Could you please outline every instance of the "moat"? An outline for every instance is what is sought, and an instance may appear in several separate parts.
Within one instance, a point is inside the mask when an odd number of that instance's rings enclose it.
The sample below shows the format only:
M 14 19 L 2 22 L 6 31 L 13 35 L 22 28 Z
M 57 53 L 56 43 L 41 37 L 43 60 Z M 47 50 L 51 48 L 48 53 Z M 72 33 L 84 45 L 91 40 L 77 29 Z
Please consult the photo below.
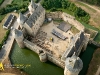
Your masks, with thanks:
M 44 63 L 40 62 L 39 57 L 37 54 L 32 51 L 28 49 L 20 49 L 17 43 L 15 41 L 15 43 L 10 54 L 10 57 L 12 64 L 28 64 L 32 66 L 25 68 L 22 69 L 30 75 L 64 75 L 63 70 L 63 69 L 48 61 L 49 62 Z M 81 58 L 83 62 L 83 66 L 84 65 L 82 70 L 79 75 L 86 75 L 87 70 L 90 62 L 92 58 L 93 53 L 96 49 L 96 47 L 89 45 L 88 46 L 85 52 L 81 53 L 80 58 Z

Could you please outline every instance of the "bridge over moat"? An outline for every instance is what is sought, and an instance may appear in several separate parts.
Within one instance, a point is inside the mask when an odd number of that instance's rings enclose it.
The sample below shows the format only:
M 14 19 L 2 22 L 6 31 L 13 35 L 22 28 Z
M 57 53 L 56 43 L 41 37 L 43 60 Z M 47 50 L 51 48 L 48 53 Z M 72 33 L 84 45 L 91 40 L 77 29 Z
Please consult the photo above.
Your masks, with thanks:
M 89 44 L 92 44 L 96 46 L 96 47 L 100 47 L 100 43 L 97 42 L 93 40 L 89 40 Z

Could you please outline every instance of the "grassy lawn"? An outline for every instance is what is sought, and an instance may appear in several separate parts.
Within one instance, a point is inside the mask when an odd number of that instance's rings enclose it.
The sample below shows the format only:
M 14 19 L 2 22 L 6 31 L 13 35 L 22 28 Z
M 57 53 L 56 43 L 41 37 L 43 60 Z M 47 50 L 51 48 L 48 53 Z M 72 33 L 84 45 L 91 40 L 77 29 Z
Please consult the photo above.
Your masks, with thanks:
M 70 11 L 67 9 L 60 8 L 57 10 L 62 10 L 62 12 L 65 12 L 73 16 L 74 16 L 74 13 Z
M 72 25 L 71 32 L 75 34 L 79 32 L 79 30 L 75 27 Z
M 6 15 L 0 15 L 0 21 L 2 21 Z
M 0 24 L 0 35 L 3 35 L 1 36 L 0 37 L 0 43 L 1 43 L 7 31 L 8 30 L 3 29 L 3 25 L 8 17 L 10 15 L 8 14 L 6 15 L 4 15 L 0 16 L 0 19 L 3 18 L 2 22 Z

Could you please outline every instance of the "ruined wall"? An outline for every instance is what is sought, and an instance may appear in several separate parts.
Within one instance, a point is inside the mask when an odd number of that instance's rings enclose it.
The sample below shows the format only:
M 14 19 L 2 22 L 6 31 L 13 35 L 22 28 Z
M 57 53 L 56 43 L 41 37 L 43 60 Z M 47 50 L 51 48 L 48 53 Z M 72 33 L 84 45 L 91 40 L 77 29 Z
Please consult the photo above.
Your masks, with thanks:
M 48 60 L 52 62 L 58 66 L 64 69 L 65 64 L 64 63 L 64 62 L 59 59 L 58 59 L 54 57 L 53 56 L 53 55 L 48 52 L 47 52 L 38 46 L 33 43 L 32 43 L 29 41 L 25 39 L 24 42 L 25 46 L 33 51 L 38 54 L 39 54 L 39 50 L 42 50 L 46 52 L 47 54 L 47 56 Z
M 84 26 L 79 22 L 76 20 L 74 19 L 76 18 L 68 14 L 63 12 L 62 15 L 63 20 L 70 23 L 70 24 L 74 25 L 77 29 L 81 31 L 84 30 Z
M 64 69 L 65 65 L 66 64 L 62 61 L 60 60 L 62 59 L 58 59 L 49 54 L 47 54 L 48 58 L 48 60 L 52 62 L 58 66 Z
M 37 46 L 33 43 L 32 43 L 29 41 L 25 39 L 24 41 L 24 45 L 28 48 L 35 52 L 35 53 L 39 54 L 39 50 L 43 50 L 41 48 Z
M 65 61 L 67 57 L 73 56 L 72 55 L 75 51 L 77 55 L 79 55 L 83 47 L 84 47 L 85 50 L 87 45 L 88 44 L 84 41 L 88 41 L 84 39 L 86 38 L 85 37 L 83 32 L 81 32 L 77 34 L 72 38 L 74 39 L 71 39 L 71 43 L 70 44 L 63 55 L 62 55 L 61 59 Z M 86 44 L 86 45 L 85 46 L 85 44 Z

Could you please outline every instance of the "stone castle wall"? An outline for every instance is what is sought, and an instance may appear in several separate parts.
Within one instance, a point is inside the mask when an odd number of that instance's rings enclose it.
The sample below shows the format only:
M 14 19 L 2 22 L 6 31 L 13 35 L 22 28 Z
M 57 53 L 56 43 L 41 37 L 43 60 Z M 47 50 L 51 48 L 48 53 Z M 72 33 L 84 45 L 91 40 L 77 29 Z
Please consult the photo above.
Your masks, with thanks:
M 65 64 L 64 63 L 64 62 L 59 59 L 58 59 L 48 52 L 46 52 L 48 60 L 52 62 L 58 66 L 64 69 Z M 24 45 L 28 48 L 31 49 L 31 50 L 39 55 L 39 50 L 41 50 L 46 51 L 44 50 L 38 46 L 31 42 L 25 39 L 24 41 Z
M 62 59 L 58 59 L 54 57 L 49 54 L 47 54 L 48 58 L 48 60 L 52 62 L 58 66 L 64 69 L 65 65 L 66 64 L 62 61 L 60 60 Z

